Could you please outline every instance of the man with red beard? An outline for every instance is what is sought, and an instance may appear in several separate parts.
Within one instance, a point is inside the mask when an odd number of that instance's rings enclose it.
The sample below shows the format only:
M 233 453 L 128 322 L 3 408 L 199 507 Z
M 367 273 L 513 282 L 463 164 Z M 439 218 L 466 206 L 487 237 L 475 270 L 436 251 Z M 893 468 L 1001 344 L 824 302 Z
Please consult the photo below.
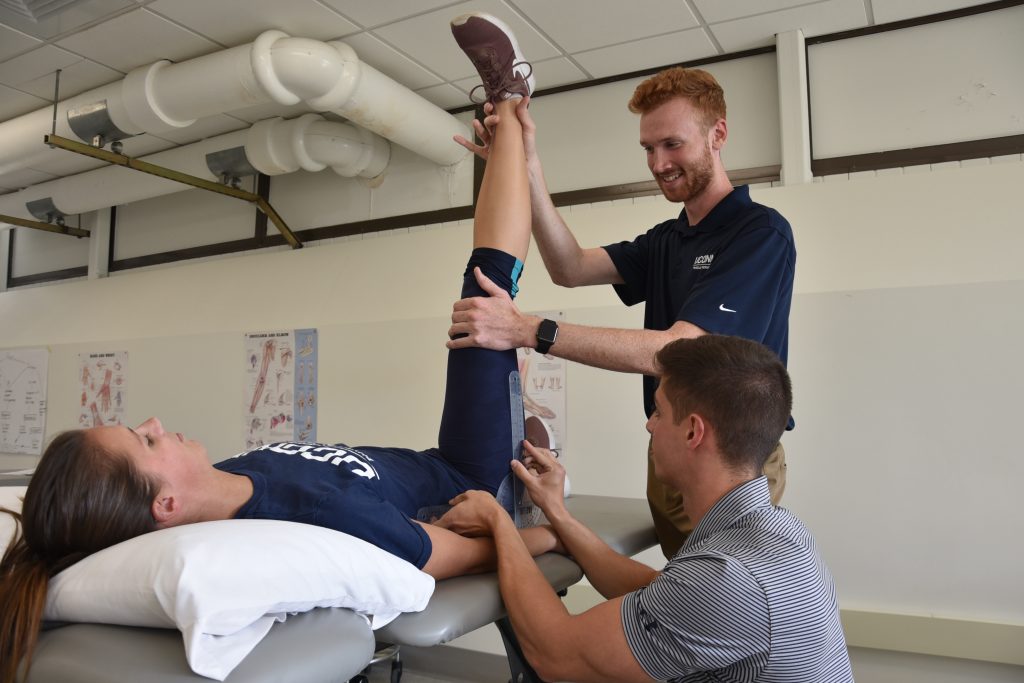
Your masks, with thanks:
M 632 241 L 582 249 L 551 201 L 535 145 L 535 127 L 524 99 L 515 110 L 522 123 L 531 193 L 533 234 L 553 282 L 568 287 L 611 283 L 626 306 L 646 302 L 644 329 L 615 329 L 560 323 L 521 313 L 510 300 L 478 274 L 478 280 L 491 297 L 464 299 L 454 305 L 450 335 L 469 335 L 449 341 L 449 348 L 476 346 L 494 349 L 526 347 L 599 368 L 643 374 L 644 408 L 650 417 L 658 384 L 653 358 L 667 342 L 712 333 L 745 337 L 768 346 L 786 363 L 788 348 L 788 325 L 796 256 L 791 226 L 777 211 L 751 201 L 747 186 L 733 187 L 722 164 L 721 151 L 728 137 L 724 92 L 713 76 L 703 70 L 673 67 L 648 78 L 637 87 L 628 106 L 640 116 L 640 143 L 646 153 L 648 167 L 666 199 L 685 205 L 679 216 L 655 226 Z M 665 557 L 672 558 L 693 527 L 680 494 L 654 478 L 649 454 L 647 495 Z M 785 458 L 781 442 L 765 463 L 772 502 L 777 504 L 785 487 Z M 498 120 L 487 106 L 488 120 L 474 123 L 480 145 L 459 137 L 455 140 L 481 157 L 487 157 L 490 131 Z

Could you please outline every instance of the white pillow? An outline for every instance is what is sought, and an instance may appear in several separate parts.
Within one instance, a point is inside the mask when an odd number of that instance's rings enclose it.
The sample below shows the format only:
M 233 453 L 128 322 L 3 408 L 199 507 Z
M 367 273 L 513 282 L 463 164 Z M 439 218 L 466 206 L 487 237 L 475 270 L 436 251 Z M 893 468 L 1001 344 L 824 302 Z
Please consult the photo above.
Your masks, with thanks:
M 22 506 L 21 498 L 24 496 L 27 486 L 0 486 L 0 507 L 20 513 Z M 0 513 L 0 556 L 4 552 L 7 546 L 12 540 L 16 525 L 12 516 L 5 513 Z
M 45 619 L 58 621 L 91 622 L 181 629 L 189 666 L 200 675 L 223 680 L 266 634 L 275 621 L 283 621 L 289 613 L 307 611 L 316 607 L 347 607 L 364 616 L 374 630 L 404 613 L 424 610 L 434 589 L 434 579 L 409 563 L 366 542 L 334 530 L 292 522 L 241 519 L 190 524 L 149 533 L 95 553 L 57 575 L 50 582 Z

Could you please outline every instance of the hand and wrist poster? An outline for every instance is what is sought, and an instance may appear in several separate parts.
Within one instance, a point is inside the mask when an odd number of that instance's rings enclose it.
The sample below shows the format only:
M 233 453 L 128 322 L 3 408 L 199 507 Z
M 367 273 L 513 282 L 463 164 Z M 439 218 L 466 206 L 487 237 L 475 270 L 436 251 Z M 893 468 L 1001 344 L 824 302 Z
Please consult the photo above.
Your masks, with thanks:
M 249 333 L 245 335 L 245 386 L 243 408 L 243 439 L 247 450 L 278 441 L 314 442 L 316 437 L 317 369 L 317 329 L 303 329 L 298 330 Z
M 128 352 L 124 351 L 80 353 L 78 376 L 81 389 L 79 403 L 79 427 L 86 428 L 107 425 L 124 425 L 128 368 Z

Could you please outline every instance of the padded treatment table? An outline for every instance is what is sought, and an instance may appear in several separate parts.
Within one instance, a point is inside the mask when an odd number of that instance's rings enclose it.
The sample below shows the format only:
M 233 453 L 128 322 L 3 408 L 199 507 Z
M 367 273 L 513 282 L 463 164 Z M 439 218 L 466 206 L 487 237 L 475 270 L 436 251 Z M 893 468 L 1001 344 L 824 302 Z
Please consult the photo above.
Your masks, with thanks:
M 361 617 L 345 609 L 316 609 L 274 625 L 268 634 L 225 680 L 229 682 L 264 683 L 286 680 L 290 683 L 345 682 L 363 670 L 372 660 L 376 642 L 423 647 L 438 645 L 496 621 L 504 639 L 514 680 L 539 681 L 522 656 L 501 600 L 496 573 L 457 577 L 439 582 L 425 611 L 403 615 L 374 633 Z M 96 624 L 69 624 L 42 633 L 27 683 L 108 683 L 118 681 L 145 681 L 149 683 L 192 683 L 211 680 L 193 673 L 186 662 L 181 634 L 177 630 L 130 627 Z M 619 552 L 630 556 L 657 543 L 646 500 L 596 496 L 573 496 L 567 502 L 570 511 Z M 557 591 L 564 591 L 584 575 L 577 564 L 564 556 L 550 553 L 537 558 L 538 566 Z
M 93 624 L 71 624 L 45 632 L 39 641 L 27 683 L 110 683 L 114 682 L 189 683 L 212 680 L 193 673 L 187 664 L 181 633 L 176 630 Z M 347 681 L 364 669 L 373 657 L 375 646 L 374 634 L 364 619 L 350 610 L 326 607 L 299 614 L 273 626 L 267 635 L 224 681 L 228 683 L 284 681 L 307 683 L 335 683 Z

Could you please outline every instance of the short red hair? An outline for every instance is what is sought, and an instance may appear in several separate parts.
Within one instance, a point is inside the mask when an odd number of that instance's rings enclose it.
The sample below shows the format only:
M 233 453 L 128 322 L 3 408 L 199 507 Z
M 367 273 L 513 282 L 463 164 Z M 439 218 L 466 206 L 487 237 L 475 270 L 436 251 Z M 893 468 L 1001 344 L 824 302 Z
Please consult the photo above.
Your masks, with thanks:
M 706 130 L 718 120 L 726 118 L 726 106 L 723 89 L 710 73 L 701 69 L 678 67 L 672 67 L 656 74 L 640 83 L 635 90 L 628 106 L 633 113 L 644 114 L 675 98 L 685 98 L 701 113 Z

